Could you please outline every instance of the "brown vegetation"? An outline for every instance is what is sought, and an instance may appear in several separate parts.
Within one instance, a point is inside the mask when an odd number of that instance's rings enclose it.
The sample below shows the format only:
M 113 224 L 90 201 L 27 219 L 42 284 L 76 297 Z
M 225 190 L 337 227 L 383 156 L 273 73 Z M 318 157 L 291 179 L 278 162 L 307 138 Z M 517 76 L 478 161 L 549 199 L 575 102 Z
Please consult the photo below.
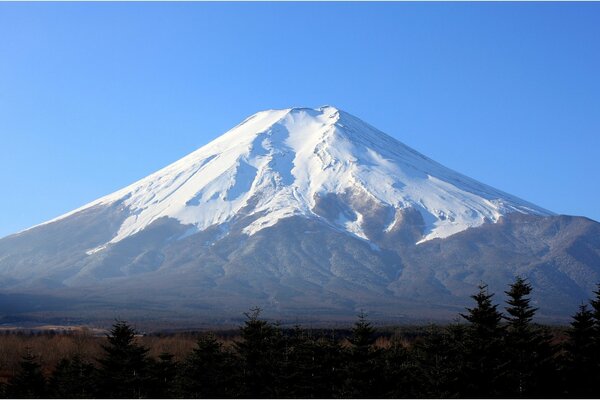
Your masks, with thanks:
M 18 331 L 5 331 L 0 336 L 0 382 L 7 382 L 19 368 L 22 356 L 28 353 L 32 354 L 42 366 L 44 374 L 49 375 L 60 360 L 64 358 L 72 358 L 76 355 L 87 361 L 96 364 L 96 360 L 101 357 L 103 353 L 101 345 L 106 343 L 106 337 L 102 335 L 94 335 L 84 329 L 67 333 L 41 332 L 37 333 Z M 150 349 L 149 353 L 150 357 L 157 357 L 162 353 L 168 353 L 173 354 L 176 361 L 182 360 L 191 352 L 196 342 L 196 337 L 189 334 L 157 336 L 141 336 L 137 338 L 137 343 Z
M 42 371 L 46 376 L 50 375 L 59 361 L 64 358 L 73 358 L 76 354 L 83 359 L 97 365 L 97 359 L 101 357 L 103 353 L 101 346 L 106 343 L 106 335 L 84 328 L 67 330 L 63 329 L 58 331 L 52 330 L 34 332 L 30 331 L 6 330 L 0 332 L 0 382 L 7 382 L 17 371 L 23 355 L 29 353 L 33 355 L 42 366 Z M 191 352 L 194 347 L 201 332 L 189 332 L 185 333 L 140 335 L 136 339 L 137 343 L 149 349 L 148 356 L 156 358 L 163 353 L 173 354 L 175 361 L 183 361 Z M 375 348 L 389 349 L 393 343 L 400 343 L 406 347 L 410 347 L 424 336 L 428 328 L 422 327 L 390 327 L 377 330 L 377 338 L 374 343 Z M 241 340 L 240 336 L 229 331 L 215 334 L 224 348 L 231 348 L 235 342 Z M 349 347 L 350 343 L 347 337 L 351 331 L 342 330 L 336 331 L 335 336 L 340 337 L 340 347 Z M 552 329 L 553 343 L 557 344 L 567 339 L 561 327 Z M 316 332 L 317 336 L 323 332 Z M 441 326 L 433 329 L 442 329 Z

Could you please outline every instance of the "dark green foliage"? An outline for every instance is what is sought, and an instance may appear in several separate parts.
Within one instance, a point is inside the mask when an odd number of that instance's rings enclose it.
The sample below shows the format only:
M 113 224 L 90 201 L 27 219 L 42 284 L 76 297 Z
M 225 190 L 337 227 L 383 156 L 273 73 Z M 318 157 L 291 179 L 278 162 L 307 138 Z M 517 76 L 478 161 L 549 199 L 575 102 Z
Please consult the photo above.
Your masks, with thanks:
M 593 317 L 595 322 L 596 328 L 599 329 L 600 325 L 600 282 L 597 286 L 597 290 L 595 292 L 594 290 L 595 298 L 590 301 L 592 308 Z
M 159 355 L 158 360 L 150 360 L 149 363 L 150 380 L 148 390 L 148 397 L 155 398 L 167 398 L 175 396 L 176 392 L 176 378 L 178 366 L 173 360 L 174 355 L 164 352 Z
M 366 313 L 362 312 L 358 314 L 358 319 L 355 323 L 352 331 L 352 335 L 349 340 L 352 345 L 352 350 L 353 352 L 362 356 L 366 356 L 372 349 L 375 340 L 374 335 L 375 331 L 371 323 L 367 319 Z
M 552 363 L 553 352 L 550 343 L 550 336 L 531 324 L 537 309 L 531 306 L 529 296 L 532 290 L 531 285 L 519 276 L 506 293 L 508 297 L 506 310 L 508 314 L 505 318 L 508 322 L 505 340 L 506 365 L 503 367 L 504 373 L 502 374 L 504 395 L 508 397 L 529 397 L 542 394 L 546 396 L 555 395 L 554 386 L 556 379 L 555 373 Z
M 180 374 L 178 378 L 178 393 L 180 397 L 191 398 L 210 398 L 233 397 L 237 394 L 235 388 L 235 370 L 232 355 L 223 350 L 222 346 L 212 334 L 208 334 L 200 337 L 197 342 L 196 346 L 183 363 Z
M 236 343 L 236 348 L 241 364 L 241 374 L 240 378 L 243 389 L 242 396 L 251 398 L 284 397 L 282 381 L 286 381 L 283 375 L 285 355 L 285 342 L 280 329 L 264 320 L 259 319 L 261 309 L 255 308 L 245 314 L 247 318 L 240 330 L 242 340 Z
M 502 370 L 503 346 L 504 327 L 500 324 L 502 317 L 501 313 L 497 311 L 497 305 L 492 303 L 493 294 L 488 293 L 487 285 L 480 285 L 478 293 L 472 296 L 476 303 L 475 307 L 467 310 L 468 314 L 461 314 L 469 323 L 465 339 L 465 356 L 462 374 L 470 378 L 461 389 L 460 397 L 498 397 L 502 390 L 500 383 Z
M 405 397 L 412 398 L 417 397 L 417 379 L 419 375 L 414 355 L 401 341 L 399 337 L 393 337 L 391 340 L 391 345 L 386 351 L 382 351 L 381 358 L 382 356 L 380 373 L 384 381 L 382 385 L 381 397 L 390 398 L 400 398 Z
M 98 361 L 100 365 L 99 375 L 100 383 L 100 397 L 113 398 L 137 398 L 146 397 L 151 386 L 151 375 L 147 355 L 148 349 L 135 344 L 135 330 L 123 321 L 117 321 L 113 326 L 108 337 L 108 344 L 102 346 L 105 356 Z
M 76 355 L 71 359 L 64 359 L 59 362 L 49 380 L 49 391 L 50 397 L 59 398 L 88 398 L 96 396 L 96 370 L 92 364 L 82 360 L 80 356 Z
M 241 339 L 228 348 L 213 334 L 204 334 L 198 338 L 195 348 L 178 363 L 171 354 L 163 353 L 156 358 L 148 358 L 148 350 L 136 342 L 135 331 L 124 321 L 116 321 L 103 347 L 105 355 L 94 365 L 78 356 L 62 360 L 53 369 L 49 368 L 47 385 L 37 359 L 28 351 L 8 385 L 0 385 L 0 397 L 23 398 L 47 397 L 62 398 L 289 398 L 472 398 L 600 397 L 597 382 L 600 372 L 600 287 L 591 303 L 592 309 L 583 304 L 576 313 L 566 336 L 560 329 L 554 329 L 554 338 L 565 344 L 560 347 L 550 341 L 550 335 L 533 323 L 536 310 L 531 304 L 531 286 L 523 278 L 517 278 L 507 291 L 506 316 L 500 313 L 485 285 L 472 297 L 476 304 L 463 315 L 467 323 L 440 327 L 434 325 L 412 331 L 398 330 L 395 336 L 382 341 L 375 340 L 383 331 L 373 327 L 362 312 L 351 330 L 315 333 L 298 327 L 290 331 L 260 318 L 260 309 L 252 309 L 240 330 Z
M 510 289 L 504 293 L 508 295 L 506 311 L 510 315 L 504 318 L 509 321 L 509 330 L 518 333 L 529 332 L 531 329 L 531 322 L 537 309 L 530 306 L 530 300 L 529 295 L 531 294 L 532 288 L 530 284 L 525 281 L 522 277 L 517 277 L 514 283 L 510 285 Z
M 340 371 L 341 355 L 340 347 L 327 338 L 314 338 L 297 326 L 288 340 L 287 346 L 286 371 L 285 375 L 286 379 L 285 385 L 289 388 L 285 395 L 286 397 L 303 398 L 322 398 L 332 397 L 338 392 L 341 385 L 341 375 Z
M 596 373 L 600 376 L 600 284 L 597 284 L 597 290 L 593 292 L 595 296 L 590 302 L 592 309 L 593 316 L 594 322 L 594 348 L 596 363 Z M 597 395 L 600 396 L 600 390 Z
M 595 388 L 598 378 L 596 374 L 598 362 L 595 352 L 595 345 L 596 333 L 593 312 L 588 309 L 587 305 L 583 304 L 579 308 L 578 312 L 574 315 L 569 332 L 569 339 L 566 345 L 567 351 L 566 371 L 567 385 L 567 393 L 568 397 L 586 398 L 591 397 L 595 397 L 596 390 Z
M 469 380 L 465 379 L 465 356 L 469 353 L 465 347 L 467 330 L 463 325 L 453 325 L 444 330 L 434 326 L 429 327 L 423 339 L 416 344 L 413 352 L 415 359 L 416 368 L 413 383 L 417 386 L 414 390 L 414 397 L 455 397 L 464 390 L 463 383 Z
M 374 347 L 374 330 L 370 322 L 367 321 L 365 312 L 361 312 L 358 316 L 358 320 L 355 323 L 349 341 L 351 345 L 345 352 L 346 358 L 346 379 L 341 393 L 341 397 L 359 398 L 378 397 L 382 388 L 379 384 L 381 376 L 380 370 L 382 366 L 379 365 L 380 357 L 380 350 Z
M 42 398 L 47 397 L 46 381 L 41 371 L 41 367 L 34 356 L 28 348 L 26 355 L 25 353 L 20 364 L 20 369 L 16 375 L 9 382 L 6 392 L 8 398 Z

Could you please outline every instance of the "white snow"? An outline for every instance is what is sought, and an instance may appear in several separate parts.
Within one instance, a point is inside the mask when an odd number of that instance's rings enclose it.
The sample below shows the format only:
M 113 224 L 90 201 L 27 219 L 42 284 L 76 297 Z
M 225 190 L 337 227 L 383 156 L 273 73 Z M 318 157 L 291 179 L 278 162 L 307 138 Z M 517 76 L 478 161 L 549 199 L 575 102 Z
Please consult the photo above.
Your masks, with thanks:
M 158 218 L 167 216 L 195 226 L 195 230 L 202 230 L 212 225 L 228 222 L 242 211 L 248 215 L 257 214 L 261 216 L 243 229 L 246 234 L 252 235 L 284 218 L 295 215 L 314 217 L 315 196 L 360 188 L 378 202 L 399 209 L 413 206 L 420 210 L 427 225 L 427 231 L 421 241 L 446 237 L 487 221 L 496 222 L 500 216 L 513 212 L 549 215 L 548 211 L 473 180 L 440 165 L 351 115 L 328 105 L 317 109 L 297 108 L 259 112 L 213 141 L 178 161 L 123 189 L 95 201 L 49 222 L 64 218 L 88 207 L 120 201 L 132 212 L 109 243 L 115 243 L 142 230 Z M 349 234 L 368 240 L 361 227 L 362 215 L 356 211 L 356 221 L 338 221 Z M 102 246 L 87 253 L 103 250 Z
M 102 246 L 97 247 L 89 250 L 87 251 L 86 252 L 87 255 L 91 255 L 103 250 L 107 247 L 106 245 L 102 245 Z

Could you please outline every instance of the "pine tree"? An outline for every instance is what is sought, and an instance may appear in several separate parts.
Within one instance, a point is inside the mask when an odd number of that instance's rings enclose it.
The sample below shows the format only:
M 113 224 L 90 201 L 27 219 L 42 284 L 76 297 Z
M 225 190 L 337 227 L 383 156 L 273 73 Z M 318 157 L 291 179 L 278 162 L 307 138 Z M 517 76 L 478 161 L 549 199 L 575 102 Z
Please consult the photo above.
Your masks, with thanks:
M 532 286 L 521 277 L 517 277 L 515 281 L 505 293 L 508 297 L 506 310 L 508 314 L 505 318 L 508 322 L 506 337 L 506 349 L 507 361 L 502 375 L 503 380 L 504 394 L 509 397 L 517 397 L 548 396 L 553 394 L 552 388 L 555 381 L 552 365 L 553 352 L 550 343 L 550 337 L 542 331 L 531 324 L 537 308 L 530 306 Z
M 595 296 L 590 302 L 590 303 L 592 307 L 592 313 L 597 330 L 600 325 L 600 283 L 598 284 L 597 285 L 597 289 L 593 292 Z
M 240 330 L 242 340 L 234 344 L 242 366 L 241 376 L 242 388 L 241 397 L 261 398 L 282 397 L 285 393 L 285 389 L 282 384 L 282 367 L 285 356 L 285 346 L 281 331 L 279 327 L 259 318 L 261 310 L 260 308 L 253 308 L 249 313 L 245 313 L 247 318 Z
M 138 398 L 145 397 L 150 379 L 148 354 L 148 349 L 135 343 L 135 330 L 124 321 L 118 320 L 113 326 L 107 338 L 108 344 L 102 346 L 105 353 L 104 357 L 98 360 L 100 367 L 100 397 L 115 398 Z
M 379 392 L 382 388 L 379 384 L 381 376 L 378 370 L 381 352 L 374 347 L 375 338 L 374 335 L 375 331 L 370 322 L 367 321 L 365 313 L 361 311 L 354 325 L 349 341 L 351 345 L 347 352 L 347 360 L 346 381 L 344 387 L 343 397 L 361 398 L 370 397 L 379 397 Z
M 590 301 L 592 307 L 592 311 L 594 322 L 594 337 L 593 341 L 595 364 L 595 373 L 600 377 L 600 284 L 597 284 L 597 289 L 594 293 L 595 297 Z M 600 396 L 600 390 L 596 395 Z
M 336 342 L 334 338 L 322 337 L 313 341 L 314 355 L 314 371 L 315 381 L 314 391 L 315 395 L 312 397 L 321 398 L 330 398 L 335 397 L 342 391 L 344 376 L 344 372 L 342 367 L 345 360 L 343 353 L 340 347 Z
M 504 330 L 500 323 L 503 315 L 497 311 L 497 305 L 492 303 L 493 294 L 489 294 L 487 285 L 483 284 L 479 286 L 479 292 L 471 297 L 476 303 L 476 307 L 467 310 L 468 314 L 461 314 L 469 323 L 466 336 L 464 375 L 469 378 L 462 389 L 461 397 L 497 397 L 502 390 L 499 380 L 502 364 Z
M 332 398 L 340 386 L 340 349 L 333 342 L 322 337 L 318 339 L 297 326 L 286 339 L 286 357 L 283 363 L 283 379 L 282 383 L 286 389 L 282 394 L 286 397 L 299 398 Z
M 79 355 L 75 355 L 72 359 L 62 359 L 57 365 L 49 381 L 49 390 L 51 397 L 58 398 L 88 398 L 96 396 L 96 371 L 93 364 L 83 361 Z
M 300 326 L 296 326 L 287 339 L 286 352 L 286 356 L 284 360 L 283 385 L 287 388 L 285 396 L 295 398 L 307 398 L 322 397 L 317 394 L 320 388 L 319 375 L 319 371 L 315 370 L 316 365 L 315 360 L 316 344 L 312 339 Z
M 465 339 L 466 331 L 463 325 L 452 325 L 445 329 L 434 326 L 428 328 L 422 340 L 415 345 L 413 350 L 417 369 L 413 376 L 413 383 L 416 387 L 414 397 L 446 398 L 457 397 L 470 377 L 464 376 Z
M 420 375 L 415 360 L 414 354 L 402 342 L 398 336 L 391 337 L 391 345 L 383 354 L 381 374 L 384 380 L 381 393 L 383 398 L 413 398 L 418 396 L 417 387 L 417 379 Z
M 567 379 L 567 397 L 584 398 L 595 397 L 597 377 L 595 372 L 596 360 L 594 352 L 595 348 L 594 338 L 595 336 L 595 325 L 593 312 L 589 310 L 586 304 L 581 304 L 578 311 L 574 316 L 568 334 L 568 342 L 566 343 L 567 357 L 567 369 L 566 373 Z
M 223 350 L 221 343 L 211 334 L 207 334 L 199 337 L 195 347 L 192 352 L 185 360 L 182 366 L 180 374 L 178 378 L 179 397 L 190 398 L 211 398 L 234 397 L 236 394 L 232 385 L 234 378 L 235 379 L 231 356 Z
M 358 320 L 356 321 L 352 330 L 352 335 L 350 339 L 350 343 L 352 344 L 354 352 L 362 354 L 367 354 L 371 349 L 375 341 L 374 335 L 375 331 L 371 323 L 367 319 L 367 314 L 362 310 L 358 315 Z
M 41 371 L 41 367 L 36 358 L 31 352 L 32 351 L 28 348 L 20 363 L 20 370 L 9 382 L 7 389 L 7 394 L 9 398 L 42 398 L 47 397 L 46 381 Z
M 174 355 L 166 352 L 162 352 L 156 361 L 152 360 L 149 364 L 149 370 L 151 378 L 147 393 L 150 398 L 170 398 L 174 396 L 176 391 L 176 378 L 178 366 L 178 363 L 173 360 Z

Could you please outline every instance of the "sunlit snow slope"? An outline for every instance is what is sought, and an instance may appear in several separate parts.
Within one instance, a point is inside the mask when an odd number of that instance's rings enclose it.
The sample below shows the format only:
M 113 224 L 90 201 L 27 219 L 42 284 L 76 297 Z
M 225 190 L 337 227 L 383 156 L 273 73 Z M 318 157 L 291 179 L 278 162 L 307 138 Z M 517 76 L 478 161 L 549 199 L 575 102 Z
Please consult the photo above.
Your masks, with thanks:
M 216 224 L 224 226 L 239 213 L 256 217 L 243 230 L 248 236 L 275 224 L 281 219 L 295 215 L 324 219 L 314 211 L 317 200 L 328 194 L 353 194 L 369 198 L 382 205 L 396 210 L 413 208 L 421 212 L 426 229 L 420 242 L 436 238 L 444 238 L 471 227 L 498 220 L 500 216 L 515 212 L 550 216 L 548 211 L 471 179 L 442 166 L 349 114 L 330 106 L 316 109 L 297 108 L 259 112 L 210 143 L 163 169 L 125 188 L 60 217 L 54 221 L 95 205 L 122 201 L 131 213 L 109 243 L 115 243 L 142 230 L 158 218 L 169 216 L 200 231 Z M 360 238 L 367 239 L 362 227 L 362 215 L 358 209 L 325 222 Z M 394 226 L 394 213 L 390 213 L 389 227 Z M 101 251 L 102 247 L 90 251 Z

